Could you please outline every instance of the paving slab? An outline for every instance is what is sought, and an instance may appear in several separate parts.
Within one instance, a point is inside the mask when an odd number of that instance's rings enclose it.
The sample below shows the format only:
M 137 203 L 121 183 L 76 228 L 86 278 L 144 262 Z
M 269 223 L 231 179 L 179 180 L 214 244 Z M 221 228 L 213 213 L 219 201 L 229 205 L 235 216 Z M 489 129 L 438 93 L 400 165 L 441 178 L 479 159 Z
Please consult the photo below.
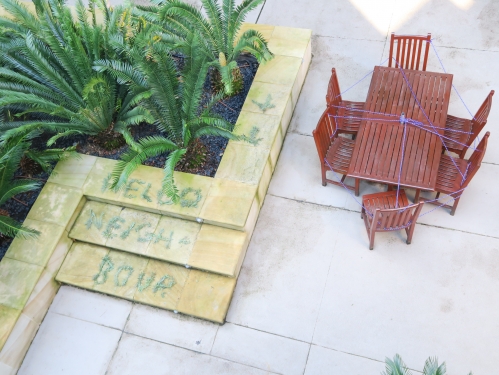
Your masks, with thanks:
M 315 1 L 312 7 L 310 2 L 305 0 L 293 1 L 292 7 L 284 0 L 267 1 L 259 18 L 259 23 L 283 26 L 312 29 L 316 35 L 329 36 L 335 36 L 345 38 L 378 40 L 383 41 L 388 30 L 395 0 L 391 0 L 380 2 L 373 2 L 369 0 L 341 0 L 333 2 L 325 0 Z
M 388 232 L 376 234 L 374 250 L 369 252 L 366 231 L 358 213 L 343 211 L 336 224 L 341 223 L 341 230 L 336 233 L 337 241 L 332 251 L 333 255 L 331 266 L 314 335 L 313 344 L 382 361 L 398 352 L 410 367 L 421 371 L 427 357 L 431 355 L 446 361 L 449 373 L 495 373 L 497 369 L 492 359 L 499 334 L 499 325 L 492 311 L 499 309 L 499 300 L 494 297 L 499 291 L 499 239 L 421 225 L 416 226 L 412 244 L 407 246 L 404 232 Z
M 499 11 L 499 2 L 491 0 L 451 0 L 447 1 L 429 0 L 398 0 L 395 5 L 388 35 L 394 32 L 398 34 L 425 35 L 430 32 L 436 44 L 469 49 L 492 50 L 499 51 L 499 37 L 497 33 L 497 15 Z
M 288 133 L 283 145 L 282 151 L 269 187 L 268 194 L 306 202 L 339 207 L 343 207 L 350 196 L 343 188 L 332 185 L 322 186 L 320 161 L 318 156 L 313 137 L 292 133 Z M 338 175 L 328 171 L 328 175 L 332 179 L 339 179 Z M 353 180 L 347 179 L 346 182 L 352 184 Z
M 219 328 L 212 350 L 212 355 L 256 367 L 263 370 L 285 374 L 303 374 L 310 345 L 306 343 L 236 325 L 228 323 Z
M 50 312 L 93 323 L 117 329 L 123 329 L 132 308 L 132 303 L 125 300 L 108 296 L 102 294 L 80 289 L 65 285 L 63 285 L 57 294 L 50 308 Z
M 213 323 L 187 316 L 140 304 L 135 304 L 128 320 L 125 331 L 129 333 L 187 349 L 207 354 L 210 352 L 219 326 L 218 324 Z
M 49 312 L 35 338 L 27 354 L 19 371 L 19 375 L 56 375 L 60 374 L 83 375 L 104 375 L 108 364 L 114 352 L 122 331 L 109 328 L 61 315 Z
M 229 322 L 267 332 L 304 341 L 311 341 L 331 258 L 331 250 L 335 245 L 337 227 L 331 224 L 337 220 L 338 211 L 315 205 L 307 205 L 298 202 L 268 195 L 264 204 L 241 271 L 227 318 Z
M 332 350 L 322 347 L 316 345 L 312 345 L 310 350 L 304 375 L 320 375 L 341 374 L 356 375 L 381 374 L 385 368 L 384 363 L 355 355 Z
M 384 43 L 381 41 L 357 40 L 318 36 L 314 35 L 312 41 L 313 59 L 293 116 L 290 127 L 291 131 L 303 134 L 311 135 L 316 126 L 319 119 L 326 107 L 325 97 L 332 68 L 336 68 L 341 92 L 346 91 L 342 96 L 343 100 L 365 101 L 370 83 L 370 76 L 364 78 L 374 67 L 382 62 L 381 57 L 383 53 Z
M 270 373 L 258 369 L 211 356 L 206 355 L 177 347 L 132 335 L 124 334 L 122 339 L 106 373 L 108 375 L 135 375 L 139 374 L 160 375 L 168 374 L 185 375 L 198 374 L 202 375 L 206 374 L 229 375 L 237 374 L 246 375 L 265 375 Z

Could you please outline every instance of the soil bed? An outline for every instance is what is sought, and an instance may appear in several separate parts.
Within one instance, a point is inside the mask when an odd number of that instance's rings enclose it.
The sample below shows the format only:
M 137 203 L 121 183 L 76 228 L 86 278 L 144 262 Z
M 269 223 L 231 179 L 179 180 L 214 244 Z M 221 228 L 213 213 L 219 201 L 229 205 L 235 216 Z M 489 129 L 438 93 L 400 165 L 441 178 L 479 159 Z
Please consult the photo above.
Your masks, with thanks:
M 215 136 L 203 136 L 195 148 L 203 154 L 202 163 L 179 163 L 176 170 L 205 176 L 214 177 L 228 142 L 226 138 Z M 232 97 L 223 99 L 213 107 L 213 111 L 234 125 L 236 122 L 252 83 L 258 67 L 257 61 L 251 57 L 243 56 L 238 62 L 244 81 L 244 86 L 240 93 Z M 38 180 L 41 184 L 40 189 L 18 195 L 0 207 L 8 212 L 10 217 L 23 223 L 28 213 L 39 194 L 48 177 L 47 172 L 34 175 L 28 175 L 20 170 L 16 175 L 20 178 L 30 178 Z M 113 159 L 118 159 L 129 147 L 125 145 L 114 150 L 107 150 L 96 144 L 94 136 L 74 136 L 58 140 L 55 146 L 62 148 L 72 146 L 76 146 L 78 153 Z M 154 125 L 142 124 L 132 128 L 132 134 L 136 140 L 146 136 L 163 135 Z M 164 154 L 149 159 L 143 164 L 156 167 L 163 168 L 168 154 Z M 208 75 L 204 89 L 202 105 L 206 104 L 213 94 L 210 80 Z M 0 236 L 0 261 L 4 255 L 13 239 Z M 36 148 L 43 148 L 49 135 L 36 140 L 32 145 Z

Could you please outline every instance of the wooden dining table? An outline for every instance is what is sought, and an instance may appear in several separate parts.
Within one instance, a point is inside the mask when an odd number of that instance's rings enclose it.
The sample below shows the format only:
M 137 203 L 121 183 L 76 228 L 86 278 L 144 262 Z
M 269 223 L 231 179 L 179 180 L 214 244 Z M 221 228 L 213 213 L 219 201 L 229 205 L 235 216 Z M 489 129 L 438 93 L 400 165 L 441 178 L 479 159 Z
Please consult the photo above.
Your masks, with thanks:
M 439 136 L 444 134 L 453 76 L 451 74 L 376 66 L 374 70 L 359 130 L 357 135 L 347 176 L 365 180 L 426 190 L 434 190 L 440 160 L 442 153 L 442 143 Z M 402 112 L 409 122 L 401 121 Z

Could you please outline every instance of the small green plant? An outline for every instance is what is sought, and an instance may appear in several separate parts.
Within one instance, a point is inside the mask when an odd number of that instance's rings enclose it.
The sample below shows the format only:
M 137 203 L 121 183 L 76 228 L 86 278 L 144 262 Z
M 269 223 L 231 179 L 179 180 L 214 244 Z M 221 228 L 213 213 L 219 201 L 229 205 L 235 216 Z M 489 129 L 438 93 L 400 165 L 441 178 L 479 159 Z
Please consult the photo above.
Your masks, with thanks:
M 239 56 L 244 53 L 252 55 L 261 63 L 265 62 L 273 58 L 265 39 L 260 33 L 254 30 L 248 30 L 239 35 L 242 25 L 247 14 L 261 4 L 264 0 L 243 0 L 237 7 L 234 0 L 223 0 L 221 5 L 219 0 L 201 0 L 203 9 L 201 10 L 180 0 L 161 1 L 158 6 L 138 6 L 135 14 L 161 27 L 162 39 L 189 56 L 190 48 L 185 48 L 194 33 L 201 35 L 202 46 L 211 64 L 218 72 L 226 95 L 232 95 L 237 93 L 236 88 L 241 89 L 241 73 L 236 61 Z
M 385 358 L 385 371 L 380 374 L 382 375 L 412 375 L 412 373 L 407 367 L 400 356 L 396 354 L 393 359 Z M 446 366 L 445 362 L 439 365 L 436 357 L 430 357 L 426 360 L 423 371 L 423 375 L 446 375 Z M 471 371 L 468 375 L 472 375 Z
M 252 100 L 253 103 L 258 106 L 260 110 L 264 113 L 269 109 L 275 108 L 275 106 L 276 105 L 272 104 L 272 98 L 271 94 L 268 94 L 268 95 L 263 103 L 258 102 L 254 100 Z
M 70 8 L 61 0 L 34 0 L 36 12 L 32 13 L 20 2 L 13 0 L 0 0 L 0 4 L 9 17 L 0 17 L 0 108 L 12 112 L 12 119 L 0 124 L 0 139 L 5 140 L 30 130 L 39 129 L 55 134 L 48 141 L 49 146 L 62 137 L 77 134 L 97 135 L 95 142 L 108 149 L 122 146 L 127 141 L 133 141 L 129 128 L 140 123 L 154 121 L 148 112 L 138 104 L 143 97 L 134 94 L 127 85 L 118 83 L 111 75 L 94 71 L 93 66 L 95 60 L 119 58 L 126 61 L 126 56 L 115 51 L 112 47 L 116 41 L 128 43 L 139 27 L 131 20 L 131 11 L 123 7 L 108 8 L 103 0 L 90 0 L 87 8 L 81 0 L 77 0 L 74 17 Z M 103 19 L 101 24 L 97 23 L 96 4 L 102 12 Z
M 202 46 L 203 42 L 198 35 L 193 34 L 188 44 L 190 52 L 185 60 L 183 69 L 179 71 L 171 56 L 171 50 L 163 43 L 149 44 L 147 35 L 141 44 L 136 37 L 136 44 L 126 52 L 133 62 L 129 64 L 116 60 L 101 60 L 96 62 L 95 69 L 100 72 L 108 72 L 121 82 L 129 84 L 134 93 L 143 97 L 141 104 L 155 117 L 155 124 L 164 135 L 146 137 L 131 145 L 130 149 L 122 155 L 111 175 L 110 187 L 114 189 L 125 187 L 132 172 L 141 164 L 149 158 L 161 154 L 168 154 L 164 168 L 164 177 L 162 183 L 162 190 L 166 197 L 177 203 L 180 199 L 178 190 L 174 183 L 174 171 L 178 163 L 183 159 L 189 148 L 200 136 L 211 135 L 221 136 L 231 139 L 238 140 L 243 138 L 232 133 L 232 125 L 211 111 L 214 104 L 220 99 L 222 95 L 214 96 L 204 107 L 200 108 L 204 84 L 208 70 L 207 57 Z M 121 46 L 124 51 L 127 46 Z
M 6 141 L 0 142 L 0 206 L 19 194 L 39 189 L 41 184 L 29 179 L 15 179 L 14 176 L 19 167 L 21 160 L 25 159 L 37 164 L 42 169 L 46 171 L 50 171 L 54 162 L 75 155 L 72 149 L 49 149 L 41 151 L 35 150 L 31 148 L 33 139 L 40 135 L 40 131 L 35 131 L 24 134 L 20 134 Z M 0 234 L 7 237 L 33 238 L 37 236 L 39 232 L 24 226 L 10 217 L 7 211 L 0 209 Z M 3 122 L 3 118 L 0 116 L 0 126 Z
M 12 141 L 8 143 L 4 143 L 0 148 L 0 206 L 18 194 L 38 189 L 40 184 L 32 180 L 20 179 L 14 180 L 14 175 L 25 152 L 29 146 L 23 139 L 16 142 Z M 38 231 L 23 225 L 10 217 L 7 211 L 0 209 L 0 234 L 7 237 L 33 238 L 40 234 Z

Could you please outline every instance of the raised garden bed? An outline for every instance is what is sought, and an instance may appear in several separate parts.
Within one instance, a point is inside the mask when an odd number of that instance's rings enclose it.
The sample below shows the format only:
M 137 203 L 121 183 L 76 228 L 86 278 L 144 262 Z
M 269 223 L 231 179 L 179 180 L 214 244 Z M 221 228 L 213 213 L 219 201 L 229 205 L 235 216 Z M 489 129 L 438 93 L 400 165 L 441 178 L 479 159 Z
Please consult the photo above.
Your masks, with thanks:
M 115 160 L 89 156 L 58 163 L 27 217 L 29 224 L 41 230 L 42 234 L 36 242 L 14 240 L 0 265 L 0 345 L 4 346 L 0 354 L 0 365 L 15 374 L 60 285 L 57 280 L 84 288 L 133 300 L 222 323 L 225 317 L 240 268 L 281 149 L 282 143 L 310 63 L 311 55 L 311 30 L 245 24 L 244 28 L 255 28 L 265 36 L 276 58 L 259 68 L 236 123 L 235 133 L 251 135 L 251 143 L 229 141 L 214 178 L 176 171 L 175 179 L 182 198 L 178 204 L 172 204 L 158 194 L 162 170 L 142 165 L 133 174 L 127 189 L 119 193 L 105 189 L 107 177 Z M 86 204 L 93 202 L 118 207 L 115 216 L 106 219 L 97 235 L 103 235 L 113 217 L 122 217 L 123 225 L 133 223 L 121 215 L 132 215 L 131 211 L 139 211 L 156 219 L 198 224 L 195 241 L 187 260 L 169 259 L 162 263 L 149 249 L 155 238 L 161 237 L 164 242 L 166 232 L 151 231 L 144 234 L 149 243 L 146 254 L 136 255 L 125 249 L 126 244 L 107 242 L 122 236 L 127 240 L 126 227 L 108 227 L 115 232 L 106 233 L 100 245 L 88 244 L 89 236 L 80 237 L 87 242 L 72 241 L 78 234 L 71 234 L 78 222 L 85 225 L 84 217 Z M 153 272 L 159 278 L 150 289 L 138 279 L 145 280 Z M 177 245 L 187 245 L 186 236 L 178 236 Z M 174 277 L 175 283 L 166 283 L 166 276 Z M 102 270 L 108 270 L 109 278 L 102 276 Z M 113 268 L 106 261 L 112 259 Z M 180 266 L 185 260 L 187 267 Z

